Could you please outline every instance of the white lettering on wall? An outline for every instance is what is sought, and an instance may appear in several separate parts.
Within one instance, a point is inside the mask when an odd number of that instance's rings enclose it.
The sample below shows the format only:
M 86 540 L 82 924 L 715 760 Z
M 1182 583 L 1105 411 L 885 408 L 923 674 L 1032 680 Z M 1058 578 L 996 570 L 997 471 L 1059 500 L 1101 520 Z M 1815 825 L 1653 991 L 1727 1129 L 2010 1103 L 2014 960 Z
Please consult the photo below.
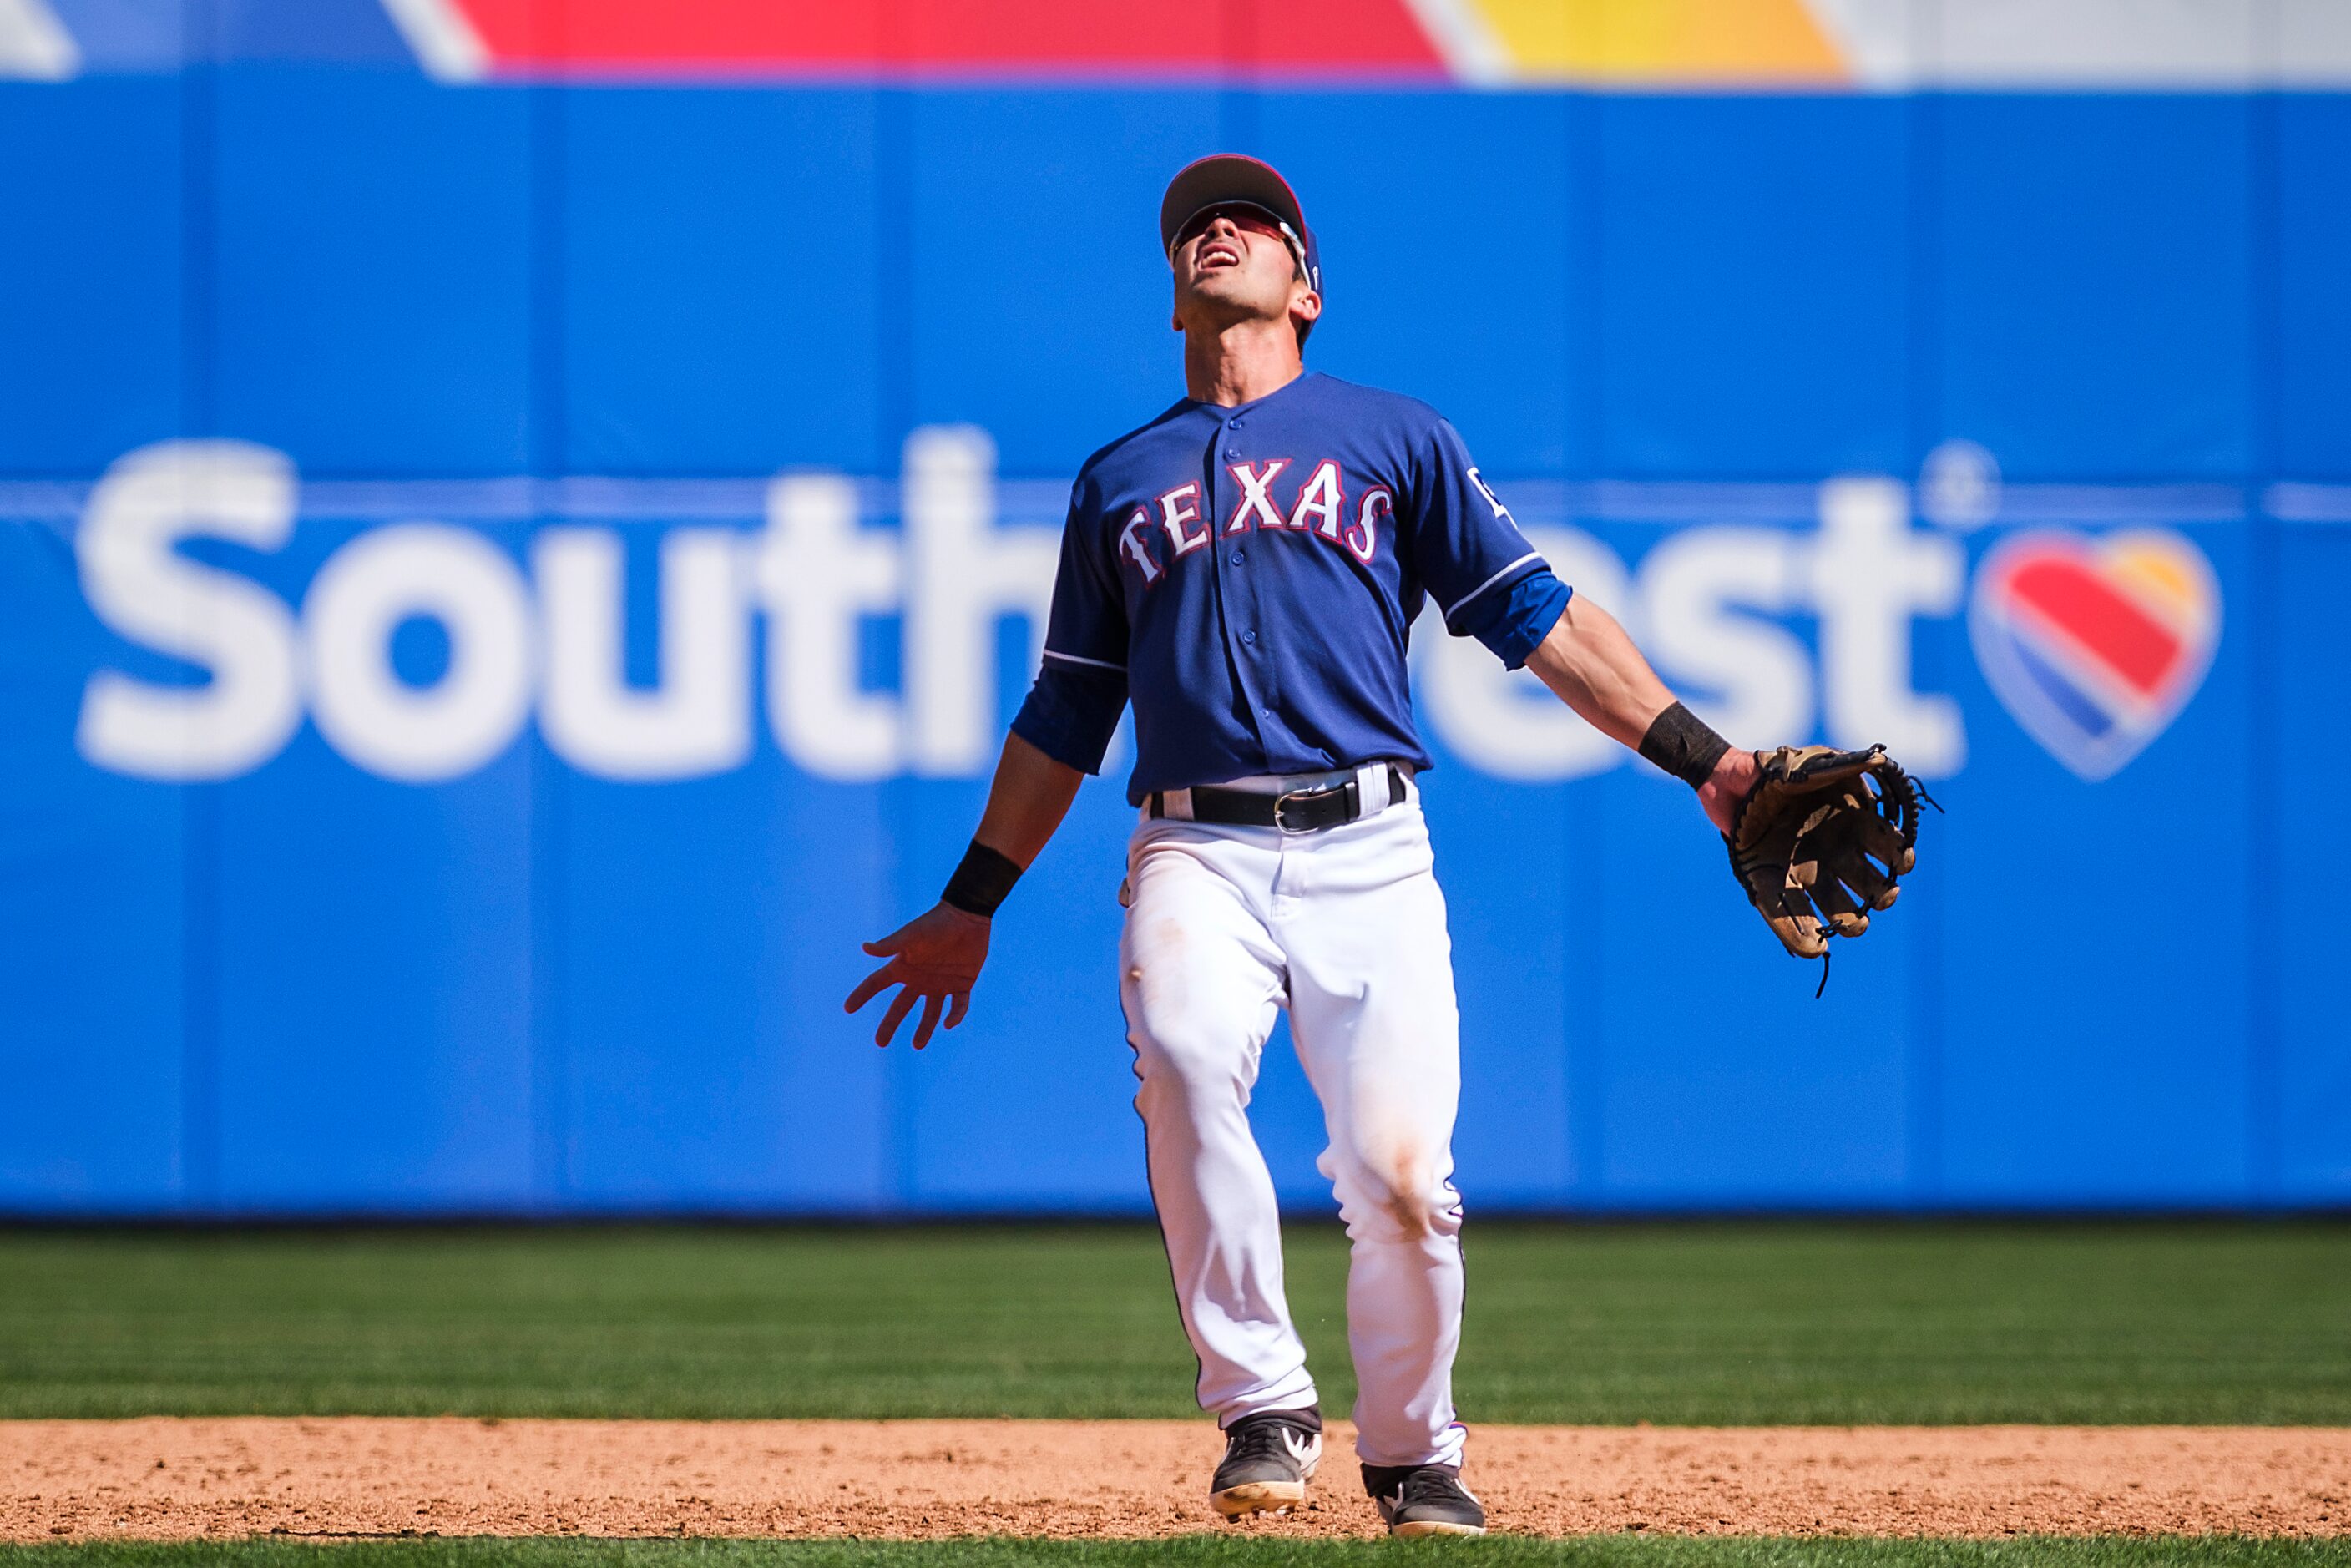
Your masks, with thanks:
M 894 611 L 902 601 L 903 559 L 896 539 L 886 532 L 859 528 L 855 487 L 845 478 L 828 475 L 793 475 L 776 479 L 768 491 L 768 527 L 755 546 L 757 587 L 768 615 L 767 701 L 770 724 L 778 743 L 798 766 L 823 779 L 854 782 L 892 777 L 903 769 L 900 705 L 893 695 L 860 689 L 859 618 Z
M 622 540 L 610 529 L 565 527 L 543 529 L 533 540 L 532 561 L 543 609 L 547 663 L 539 723 L 552 748 L 582 771 L 614 779 L 649 780 L 696 777 L 737 768 L 751 756 L 748 615 L 740 574 L 739 534 L 730 529 L 680 528 L 664 532 L 659 548 L 659 683 L 650 691 L 625 683 L 625 598 Z
M 1553 781 L 1592 776 L 1619 764 L 1627 753 L 1576 716 L 1529 671 L 1509 671 L 1476 639 L 1449 637 L 1432 606 L 1416 628 L 1417 675 L 1430 721 L 1445 747 L 1471 767 L 1500 778 L 1527 781 Z M 1537 526 L 1524 528 L 1528 538 L 1574 592 L 1631 623 L 1639 619 L 1629 575 L 1620 557 L 1605 544 L 1581 530 Z
M 1912 621 L 1918 616 L 1948 617 L 1960 605 L 1964 575 L 1964 552 L 1954 538 L 1909 528 L 1907 495 L 1899 483 L 1876 477 L 1831 480 L 1821 490 L 1821 527 L 1813 559 L 1812 596 L 1819 612 L 1826 728 L 1833 743 L 1851 749 L 1880 742 L 1914 771 L 1934 778 L 1957 772 L 1965 760 L 1964 726 L 1957 702 L 1949 695 L 1918 694 L 1911 685 Z
M 753 756 L 754 616 L 764 622 L 767 727 L 793 768 L 834 781 L 985 775 L 1000 739 L 998 626 L 1020 616 L 1031 633 L 1026 675 L 1040 659 L 1059 546 L 1055 528 L 1000 518 L 993 444 L 980 429 L 918 429 L 904 444 L 900 528 L 864 519 L 857 483 L 833 473 L 787 473 L 768 486 L 764 528 L 674 527 L 663 533 L 658 559 L 657 679 L 643 688 L 627 682 L 624 549 L 617 530 L 568 523 L 536 533 L 528 577 L 481 531 L 454 525 L 402 521 L 363 531 L 327 557 L 299 615 L 250 577 L 178 554 L 183 542 L 208 538 L 273 552 L 296 528 L 295 475 L 279 454 L 235 442 L 176 442 L 129 454 L 93 490 L 76 544 L 84 591 L 100 621 L 131 643 L 196 666 L 203 679 L 181 684 L 100 668 L 86 685 L 78 744 L 91 763 L 138 778 L 225 779 L 267 763 L 299 727 L 305 699 L 326 740 L 355 765 L 386 778 L 423 782 L 461 777 L 518 739 L 533 706 L 551 748 L 582 772 L 629 781 L 700 777 L 740 767 Z M 1917 620 L 1955 614 L 1964 588 L 1961 548 L 1944 532 L 1911 528 L 1905 488 L 1891 480 L 1849 477 L 1820 488 L 1818 529 L 1710 524 L 1667 532 L 1633 570 L 1593 533 L 1560 527 L 1527 530 L 1566 582 L 1620 618 L 1690 704 L 1740 745 L 1826 737 L 1846 747 L 1882 741 L 1926 777 L 1948 777 L 1966 758 L 1964 726 L 1951 696 L 1914 690 L 1910 647 Z M 1557 781 L 1603 772 L 1626 757 L 1522 673 L 1507 672 L 1474 640 L 1448 638 L 1432 622 L 1415 640 L 1416 677 L 1434 738 L 1468 766 L 1504 779 Z M 410 684 L 392 666 L 392 640 L 402 622 L 422 616 L 447 631 L 449 667 L 428 684 Z M 901 635 L 899 679 L 861 666 L 868 633 L 894 621 Z M 1820 621 L 1817 657 L 1787 622 L 1808 614 Z
M 346 758 L 382 777 L 418 783 L 453 779 L 479 768 L 512 745 L 529 709 L 534 673 L 529 596 L 520 574 L 505 552 L 477 532 L 443 525 L 408 522 L 371 529 L 334 552 L 317 574 L 303 606 L 313 714 L 321 733 Z M 409 685 L 392 667 L 392 636 L 402 621 L 434 619 L 445 629 L 449 648 L 447 668 L 430 686 Z
M 200 685 L 158 685 L 111 669 L 96 672 L 87 685 L 77 736 L 79 752 L 93 764 L 136 777 L 189 780 L 225 779 L 249 771 L 277 753 L 301 719 L 292 617 L 280 599 L 243 576 L 188 561 L 173 549 L 183 539 L 213 537 L 266 551 L 279 549 L 291 535 L 296 511 L 293 472 L 284 457 L 264 447 L 227 441 L 186 441 L 145 447 L 118 461 L 93 491 L 76 542 L 82 591 L 100 621 L 128 640 L 202 666 L 209 678 Z
M 1029 670 L 1040 664 L 1059 546 L 1054 532 L 1036 527 L 999 529 L 994 521 L 995 445 L 987 433 L 970 425 L 919 429 L 909 437 L 904 451 L 904 508 L 909 556 L 905 685 L 912 727 L 909 758 L 914 772 L 935 778 L 979 774 L 992 761 L 1002 737 L 995 707 L 998 682 L 995 649 L 995 623 L 1006 613 L 1025 614 L 1031 631 Z
M 1782 612 L 1795 606 L 1804 546 L 1800 537 L 1772 529 L 1703 526 L 1677 532 L 1652 549 L 1642 568 L 1646 648 L 1667 683 L 1692 687 L 1685 695 L 1690 708 L 1737 745 L 1760 747 L 1810 734 L 1813 723 L 1813 685 L 1806 649 L 1789 630 L 1759 615 Z

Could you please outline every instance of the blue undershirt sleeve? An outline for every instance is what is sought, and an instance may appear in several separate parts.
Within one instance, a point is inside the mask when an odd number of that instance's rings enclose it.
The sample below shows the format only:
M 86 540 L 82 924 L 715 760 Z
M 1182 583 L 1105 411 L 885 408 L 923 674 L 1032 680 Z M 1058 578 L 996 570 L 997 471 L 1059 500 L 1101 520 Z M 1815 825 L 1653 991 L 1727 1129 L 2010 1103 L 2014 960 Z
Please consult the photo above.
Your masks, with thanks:
M 1062 664 L 1049 657 L 1010 727 L 1013 732 L 1053 759 L 1088 775 L 1097 774 L 1125 705 L 1128 685 L 1124 673 Z
M 1520 669 L 1563 613 L 1573 591 L 1543 565 L 1518 581 L 1505 592 L 1489 592 L 1472 604 L 1458 628 L 1459 632 L 1476 637 L 1500 659 L 1508 669 Z
M 1052 758 L 1086 774 L 1096 774 L 1128 698 L 1129 632 L 1120 585 L 1103 553 L 1098 507 L 1086 476 L 1081 476 L 1072 491 L 1049 615 L 1042 663 L 1035 684 L 1012 724 L 1012 731 Z

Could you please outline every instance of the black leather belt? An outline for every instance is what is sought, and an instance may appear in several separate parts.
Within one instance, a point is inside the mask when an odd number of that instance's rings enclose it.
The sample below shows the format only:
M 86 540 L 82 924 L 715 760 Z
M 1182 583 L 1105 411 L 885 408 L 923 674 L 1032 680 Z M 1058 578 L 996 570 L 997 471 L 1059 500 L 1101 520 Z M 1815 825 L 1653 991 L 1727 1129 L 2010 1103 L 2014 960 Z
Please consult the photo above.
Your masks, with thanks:
M 1196 787 L 1190 790 L 1191 821 L 1212 824 L 1278 828 L 1286 834 L 1311 833 L 1353 821 L 1364 815 L 1358 778 L 1352 773 L 1341 781 L 1275 794 L 1213 787 Z M 1385 805 L 1394 806 L 1406 799 L 1405 780 L 1399 768 L 1391 763 L 1385 769 L 1389 793 Z M 1155 818 L 1166 818 L 1165 792 L 1154 792 L 1148 799 L 1148 813 Z

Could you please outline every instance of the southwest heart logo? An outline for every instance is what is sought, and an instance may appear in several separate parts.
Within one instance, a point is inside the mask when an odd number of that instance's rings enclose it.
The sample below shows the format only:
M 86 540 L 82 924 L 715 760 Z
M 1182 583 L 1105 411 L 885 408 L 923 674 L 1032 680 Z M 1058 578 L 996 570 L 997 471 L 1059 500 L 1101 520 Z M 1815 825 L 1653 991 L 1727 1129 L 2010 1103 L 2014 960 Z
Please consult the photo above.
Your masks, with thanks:
M 2076 775 L 2093 783 L 2116 774 L 2168 727 L 2202 684 L 2217 645 L 2220 622 L 2220 588 L 2206 557 L 2189 539 L 2168 530 L 2132 530 L 2093 538 L 2069 532 L 2038 531 L 2008 537 L 1989 553 L 1977 571 L 1970 612 L 1970 635 L 1980 664 L 1995 694 L 2024 729 Z

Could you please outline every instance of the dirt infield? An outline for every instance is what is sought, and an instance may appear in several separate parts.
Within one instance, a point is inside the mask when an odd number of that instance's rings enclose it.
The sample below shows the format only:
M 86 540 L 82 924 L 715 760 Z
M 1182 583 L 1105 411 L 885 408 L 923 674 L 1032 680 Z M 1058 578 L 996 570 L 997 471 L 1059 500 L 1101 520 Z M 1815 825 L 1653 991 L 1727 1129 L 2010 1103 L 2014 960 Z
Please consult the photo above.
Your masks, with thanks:
M 1202 1496 L 1217 1440 L 1205 1423 L 992 1421 L 815 1422 L 488 1421 L 459 1418 L 194 1419 L 0 1422 L 0 1539 L 380 1534 L 802 1535 L 926 1538 L 967 1534 L 1149 1536 L 1217 1528 Z M 2351 1535 L 2351 1428 L 2107 1427 L 1669 1428 L 1489 1427 L 1473 1431 L 1469 1475 L 1502 1530 L 1543 1534 L 1628 1531 L 1986 1536 L 2011 1532 Z M 1375 1534 L 1340 1430 L 1311 1510 L 1238 1528 L 1283 1534 Z

